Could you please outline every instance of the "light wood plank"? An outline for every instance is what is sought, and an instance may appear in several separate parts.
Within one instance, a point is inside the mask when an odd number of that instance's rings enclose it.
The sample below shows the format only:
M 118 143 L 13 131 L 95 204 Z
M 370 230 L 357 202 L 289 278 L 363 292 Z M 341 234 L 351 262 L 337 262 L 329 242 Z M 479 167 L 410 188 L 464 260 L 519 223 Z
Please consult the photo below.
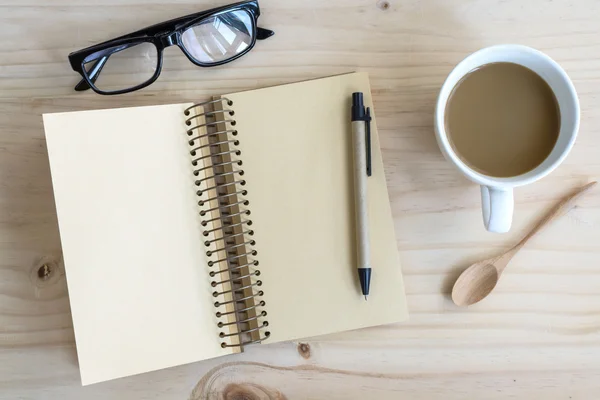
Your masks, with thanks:
M 371 0 L 289 1 L 261 0 L 261 25 L 276 30 L 276 36 L 259 44 L 249 55 L 225 67 L 202 69 L 193 66 L 176 48 L 167 49 L 164 70 L 158 82 L 145 90 L 125 96 L 107 97 L 72 91 L 78 79 L 65 60 L 69 52 L 166 19 L 225 3 L 221 1 L 108 0 L 101 3 L 90 0 L 0 0 L 0 209 L 0 398 L 88 399 L 113 398 L 177 399 L 186 398 L 287 398 L 426 399 L 503 398 L 592 399 L 599 390 L 600 345 L 600 190 L 588 194 L 578 207 L 542 233 L 512 261 L 493 296 L 470 309 L 457 309 L 447 297 L 453 281 L 468 264 L 506 249 L 564 193 L 600 175 L 600 27 L 597 20 L 600 4 L 594 0 L 566 1 Z M 411 317 L 411 322 L 311 339 L 300 349 L 297 343 L 258 346 L 241 355 L 202 362 L 82 388 L 79 381 L 66 286 L 60 266 L 61 251 L 41 119 L 44 112 L 169 103 L 178 101 L 203 99 L 211 95 L 352 71 L 365 70 L 370 74 Z M 478 48 L 498 43 L 520 43 L 535 47 L 555 58 L 571 76 L 580 95 L 582 110 L 581 134 L 566 163 L 546 179 L 516 191 L 515 223 L 510 234 L 500 236 L 484 232 L 481 220 L 478 188 L 464 179 L 442 158 L 434 139 L 432 126 L 434 101 L 445 76 L 460 59 Z M 57 260 L 58 270 L 45 282 L 37 278 L 37 267 L 46 260 Z

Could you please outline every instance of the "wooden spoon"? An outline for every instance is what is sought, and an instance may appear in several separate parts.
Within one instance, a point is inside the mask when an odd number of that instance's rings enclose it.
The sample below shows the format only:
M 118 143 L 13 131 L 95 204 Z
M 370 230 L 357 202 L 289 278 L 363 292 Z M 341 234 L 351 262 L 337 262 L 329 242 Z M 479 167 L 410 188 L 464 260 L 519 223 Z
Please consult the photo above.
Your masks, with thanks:
M 500 256 L 484 260 L 473 264 L 461 274 L 455 283 L 452 292 L 452 299 L 457 306 L 466 306 L 474 304 L 488 296 L 495 287 L 501 275 L 514 255 L 537 233 L 544 227 L 552 221 L 563 215 L 573 207 L 576 200 L 598 182 L 591 182 L 577 190 L 560 201 L 520 242 Z

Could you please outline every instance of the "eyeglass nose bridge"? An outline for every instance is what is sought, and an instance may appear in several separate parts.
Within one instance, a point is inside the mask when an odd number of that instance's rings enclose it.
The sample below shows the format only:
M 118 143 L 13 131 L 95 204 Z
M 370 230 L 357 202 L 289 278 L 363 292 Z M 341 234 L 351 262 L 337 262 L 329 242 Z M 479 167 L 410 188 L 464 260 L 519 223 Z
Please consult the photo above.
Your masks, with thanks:
M 170 32 L 172 33 L 168 33 L 161 35 L 159 35 L 159 39 L 161 44 L 164 48 L 178 44 L 177 39 L 177 32 Z

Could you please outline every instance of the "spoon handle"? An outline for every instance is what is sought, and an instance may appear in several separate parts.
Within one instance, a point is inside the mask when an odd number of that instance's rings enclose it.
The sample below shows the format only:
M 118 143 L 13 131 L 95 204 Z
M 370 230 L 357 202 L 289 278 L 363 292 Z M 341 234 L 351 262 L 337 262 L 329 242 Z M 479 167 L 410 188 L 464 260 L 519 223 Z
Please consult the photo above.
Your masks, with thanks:
M 573 207 L 576 200 L 584 194 L 598 182 L 594 181 L 583 186 L 564 198 L 546 214 L 530 232 L 512 249 L 516 251 L 515 252 L 525 245 L 525 243 L 552 221 L 563 215 Z

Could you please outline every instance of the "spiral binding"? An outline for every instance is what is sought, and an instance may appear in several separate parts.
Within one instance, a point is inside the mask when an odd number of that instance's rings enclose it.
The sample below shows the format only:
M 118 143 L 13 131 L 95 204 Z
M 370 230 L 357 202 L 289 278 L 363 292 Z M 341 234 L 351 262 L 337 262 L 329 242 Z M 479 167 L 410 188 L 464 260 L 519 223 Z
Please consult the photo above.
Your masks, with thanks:
M 216 317 L 221 318 L 234 315 L 235 322 L 218 322 L 218 328 L 236 325 L 237 331 L 230 333 L 220 332 L 218 337 L 223 338 L 238 336 L 240 342 L 236 344 L 222 342 L 220 347 L 240 347 L 265 340 L 270 336 L 270 331 L 264 331 L 261 338 L 260 331 L 268 327 L 268 321 L 258 321 L 267 316 L 267 311 L 257 309 L 265 306 L 265 301 L 256 299 L 263 296 L 265 292 L 256 289 L 262 285 L 262 281 L 254 278 L 260 276 L 260 270 L 255 268 L 260 263 L 253 258 L 259 253 L 254 248 L 256 241 L 247 237 L 253 235 L 252 220 L 247 217 L 252 213 L 246 208 L 250 203 L 245 197 L 248 192 L 244 187 L 247 181 L 238 177 L 244 176 L 244 170 L 238 168 L 244 164 L 231 156 L 241 156 L 241 150 L 231 148 L 239 145 L 238 132 L 234 127 L 237 122 L 229 117 L 235 116 L 235 110 L 228 108 L 221 110 L 205 111 L 204 106 L 232 106 L 233 102 L 225 98 L 195 104 L 185 110 L 188 140 L 193 167 L 197 167 L 202 160 L 211 160 L 211 165 L 193 169 L 193 175 L 198 177 L 202 173 L 203 177 L 194 181 L 197 188 L 198 206 L 203 207 L 213 201 L 217 201 L 217 206 L 202 209 L 199 215 L 203 217 L 210 215 L 211 219 L 203 219 L 200 224 L 204 227 L 219 220 L 221 226 L 211 229 L 205 229 L 202 233 L 206 239 L 203 244 L 207 248 L 206 254 L 210 259 L 207 264 L 211 268 L 225 263 L 226 267 L 210 271 L 211 285 L 215 289 L 213 296 L 231 295 L 232 300 L 214 302 L 216 308 L 232 305 L 233 311 L 216 311 Z M 216 190 L 216 196 L 204 199 L 204 193 Z M 205 122 L 192 126 L 194 120 L 199 117 L 205 117 Z M 218 259 L 212 259 L 217 253 L 224 253 L 225 257 Z M 249 334 L 258 332 L 258 339 Z M 219 289 L 228 283 L 230 288 Z M 226 279 L 218 278 L 222 274 L 226 274 Z M 203 112 L 194 114 L 199 107 Z M 227 129 L 218 130 L 220 126 L 226 126 Z M 211 118 L 213 122 L 207 122 L 206 118 Z M 208 143 L 202 144 L 204 138 Z M 202 150 L 209 153 L 203 155 Z M 214 184 L 208 185 L 211 180 Z

